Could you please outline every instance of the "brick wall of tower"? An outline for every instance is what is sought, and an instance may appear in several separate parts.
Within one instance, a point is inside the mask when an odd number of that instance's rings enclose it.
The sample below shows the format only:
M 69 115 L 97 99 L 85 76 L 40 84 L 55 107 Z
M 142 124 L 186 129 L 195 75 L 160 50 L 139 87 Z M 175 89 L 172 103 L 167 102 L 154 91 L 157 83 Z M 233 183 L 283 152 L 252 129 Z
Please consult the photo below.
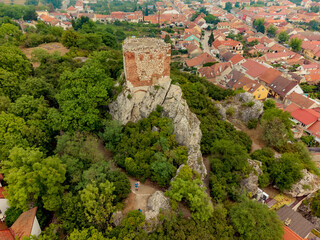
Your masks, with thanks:
M 134 87 L 149 86 L 156 84 L 159 79 L 166 76 L 170 77 L 170 64 L 171 52 L 170 45 L 157 41 L 157 49 L 153 46 L 149 48 L 146 46 L 140 46 L 136 48 L 124 47 L 123 56 L 124 54 L 124 64 L 126 80 L 130 82 Z M 127 43 L 128 45 L 131 43 Z

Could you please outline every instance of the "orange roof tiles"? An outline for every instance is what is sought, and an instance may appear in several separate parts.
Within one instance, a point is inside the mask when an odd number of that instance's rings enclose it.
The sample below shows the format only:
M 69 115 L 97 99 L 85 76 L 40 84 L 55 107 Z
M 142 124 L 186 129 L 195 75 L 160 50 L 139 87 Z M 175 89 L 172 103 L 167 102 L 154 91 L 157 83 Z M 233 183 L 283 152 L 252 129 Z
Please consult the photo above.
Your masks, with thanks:
M 294 103 L 292 103 L 290 104 L 283 110 L 290 113 L 298 109 L 300 109 L 300 107 Z
M 302 238 L 289 228 L 286 226 L 284 226 L 284 231 L 283 240 L 305 240 Z
M 4 230 L 0 230 L 0 240 L 15 240 L 15 239 L 10 230 L 8 229 Z
M 241 65 L 247 69 L 246 73 L 254 78 L 259 76 L 266 72 L 268 69 L 268 68 L 261 64 L 255 61 L 251 60 L 247 60 L 246 62 Z
M 313 123 L 317 121 L 320 114 L 313 110 L 311 111 L 307 111 L 312 109 L 298 109 L 292 112 L 291 111 L 291 116 L 300 122 L 306 125 L 312 124 Z
M 316 104 L 315 102 L 308 98 L 302 95 L 295 92 L 293 92 L 286 98 L 292 102 L 296 103 L 298 105 L 302 108 L 307 109 L 311 108 L 312 106 Z
M 279 76 L 282 74 L 281 72 L 273 68 L 268 68 L 260 77 L 259 75 L 259 79 L 264 82 L 268 84 L 269 84 Z
M 35 207 L 21 214 L 19 217 L 11 227 L 10 229 L 13 233 L 15 237 L 18 237 L 18 239 L 22 239 L 25 236 L 30 236 L 37 210 L 37 207 Z
M 202 53 L 202 54 L 194 58 L 190 59 L 187 60 L 186 63 L 188 67 L 199 66 L 197 65 L 202 65 L 209 62 L 214 62 L 217 60 L 209 54 L 207 53 Z
M 239 54 L 237 54 L 232 57 L 230 58 L 232 59 L 228 60 L 232 62 L 232 64 L 236 64 L 241 61 L 245 59 L 244 57 Z

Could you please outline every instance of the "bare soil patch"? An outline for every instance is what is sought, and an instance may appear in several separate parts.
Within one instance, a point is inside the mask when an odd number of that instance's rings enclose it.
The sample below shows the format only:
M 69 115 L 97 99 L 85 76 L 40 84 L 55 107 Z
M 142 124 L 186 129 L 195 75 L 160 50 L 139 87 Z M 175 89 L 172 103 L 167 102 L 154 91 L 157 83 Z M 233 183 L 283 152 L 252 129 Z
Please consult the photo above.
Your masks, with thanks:
M 69 52 L 69 49 L 68 49 L 61 44 L 62 43 L 56 42 L 52 42 L 54 43 L 48 43 L 42 44 L 37 47 L 31 48 L 22 48 L 20 49 L 24 52 L 28 59 L 31 59 L 32 52 L 36 49 L 41 49 L 45 50 L 49 53 L 51 54 L 57 51 L 58 52 L 63 56 L 64 55 Z M 39 63 L 33 63 L 34 68 L 39 66 Z

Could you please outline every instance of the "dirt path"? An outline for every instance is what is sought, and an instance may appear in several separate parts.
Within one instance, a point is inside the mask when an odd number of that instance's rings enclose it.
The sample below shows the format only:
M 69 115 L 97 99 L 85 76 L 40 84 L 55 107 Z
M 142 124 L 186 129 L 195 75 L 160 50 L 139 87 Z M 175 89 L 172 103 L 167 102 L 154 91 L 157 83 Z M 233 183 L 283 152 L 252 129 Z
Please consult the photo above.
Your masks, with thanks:
M 147 210 L 147 202 L 150 196 L 155 192 L 159 190 L 161 190 L 161 188 L 157 186 L 153 183 L 148 180 L 144 182 L 145 183 L 140 182 L 140 186 L 136 192 L 134 184 L 139 180 L 127 175 L 130 182 L 131 188 L 131 192 L 127 198 L 124 202 L 124 208 L 123 213 L 125 214 L 130 211 L 132 210 L 136 210 L 141 209 L 144 214 Z M 126 173 L 124 170 L 117 167 L 112 158 L 112 154 L 109 150 L 105 149 L 102 141 L 100 141 L 99 148 L 99 150 L 103 152 L 107 161 L 110 162 L 110 168 L 114 170 L 119 168 L 122 172 Z
M 254 151 L 262 148 L 266 146 L 265 145 L 261 139 L 260 140 L 261 133 L 262 135 L 261 130 L 259 126 L 255 129 L 248 129 L 247 127 L 237 124 L 233 123 L 235 122 L 230 122 L 229 120 L 225 120 L 228 122 L 232 124 L 235 128 L 237 130 L 245 132 L 251 139 L 252 141 L 252 146 L 251 153 L 254 152 Z
M 147 208 L 147 202 L 149 198 L 152 194 L 158 190 L 162 190 L 153 185 L 151 182 L 147 181 L 144 183 L 140 182 L 140 186 L 136 192 L 134 184 L 138 181 L 132 177 L 128 177 L 131 185 L 131 192 L 128 197 L 125 201 L 125 206 L 124 211 L 123 209 L 124 214 L 132 210 L 136 210 L 141 209 L 144 214 L 148 209 Z

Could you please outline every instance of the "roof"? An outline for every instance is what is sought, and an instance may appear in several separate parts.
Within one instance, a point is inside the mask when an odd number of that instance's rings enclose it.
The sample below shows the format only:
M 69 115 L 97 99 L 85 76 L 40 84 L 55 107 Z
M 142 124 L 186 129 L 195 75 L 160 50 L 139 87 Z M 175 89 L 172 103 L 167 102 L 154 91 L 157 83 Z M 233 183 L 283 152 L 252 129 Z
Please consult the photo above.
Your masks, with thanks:
M 237 54 L 233 56 L 230 60 L 232 63 L 232 64 L 236 64 L 241 61 L 245 59 L 244 57 L 239 54 Z
M 280 96 L 285 97 L 289 91 L 290 91 L 299 84 L 295 81 L 292 81 L 288 79 L 281 76 L 278 76 L 275 80 L 271 82 L 272 83 L 268 85 L 272 90 L 273 91 L 280 95 Z
M 248 60 L 241 65 L 247 69 L 246 73 L 254 78 L 259 76 L 263 74 L 268 68 L 261 64 L 255 61 L 252 60 Z
M 15 240 L 15 239 L 10 230 L 8 229 L 4 230 L 0 230 L 0 240 Z
M 37 208 L 38 207 L 35 207 L 21 214 L 11 227 L 10 230 L 13 232 L 14 236 L 19 238 L 20 239 L 25 236 L 30 236 L 33 225 L 34 220 L 36 216 Z
M 260 77 L 259 75 L 259 79 L 264 82 L 268 84 L 270 83 L 274 80 L 279 76 L 281 76 L 282 73 L 279 71 L 273 68 L 268 68 Z
M 4 189 L 4 187 L 0 187 L 0 199 L 5 199 L 5 196 L 3 195 Z
M 306 125 L 309 125 L 317 121 L 319 117 L 316 117 L 320 114 L 313 110 L 312 110 L 313 112 L 308 111 L 305 109 L 300 109 L 300 108 L 296 110 L 292 112 L 291 111 L 291 116 L 295 119 L 302 123 Z M 315 114 L 316 113 L 318 114 Z
M 315 122 L 315 123 L 311 125 L 308 129 L 308 131 L 312 133 L 312 135 L 316 136 L 316 137 L 320 138 L 320 122 L 318 121 Z
M 283 110 L 290 113 L 298 109 L 300 109 L 300 107 L 294 103 L 292 103 L 290 104 Z
M 289 228 L 286 226 L 283 227 L 284 231 L 283 240 L 305 240 L 302 238 L 294 232 Z
M 72 6 L 70 6 L 67 10 L 71 11 L 75 11 L 77 9 Z
M 214 57 L 209 54 L 205 52 L 206 53 L 203 53 L 198 56 L 191 59 L 188 59 L 186 62 L 187 66 L 190 67 L 201 65 L 202 65 L 209 62 L 215 62 L 217 61 Z
M 289 95 L 288 95 L 287 99 L 291 101 L 292 102 L 296 103 L 298 105 L 302 108 L 306 109 L 310 108 L 315 104 L 316 104 L 315 102 L 308 98 L 303 95 L 299 94 L 295 92 L 293 92 Z
M 314 225 L 303 217 L 302 215 L 296 212 L 289 207 L 285 205 L 284 206 L 280 208 L 277 212 L 277 214 L 279 217 L 281 221 L 289 223 L 290 224 L 286 224 L 289 228 L 302 238 L 306 238 L 307 236 L 314 227 Z

